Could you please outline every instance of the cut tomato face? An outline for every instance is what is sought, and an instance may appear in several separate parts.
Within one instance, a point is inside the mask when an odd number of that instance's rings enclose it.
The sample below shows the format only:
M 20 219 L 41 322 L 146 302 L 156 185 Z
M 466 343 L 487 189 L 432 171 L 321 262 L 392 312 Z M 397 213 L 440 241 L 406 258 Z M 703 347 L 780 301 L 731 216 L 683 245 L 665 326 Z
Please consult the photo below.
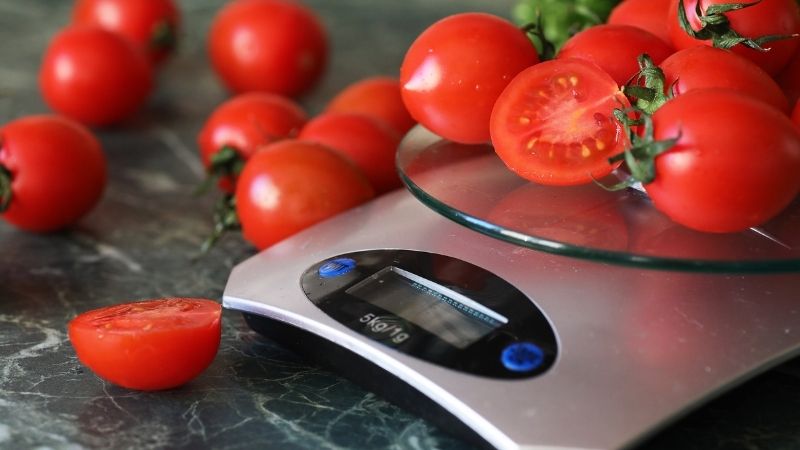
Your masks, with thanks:
M 548 61 L 532 66 L 516 76 L 499 97 L 493 109 L 490 125 L 492 142 L 498 155 L 509 169 L 528 180 L 547 185 L 574 185 L 587 183 L 608 175 L 620 163 L 609 163 L 609 158 L 623 151 L 630 144 L 622 125 L 612 116 L 615 108 L 629 108 L 629 103 L 611 76 L 592 63 L 574 59 Z

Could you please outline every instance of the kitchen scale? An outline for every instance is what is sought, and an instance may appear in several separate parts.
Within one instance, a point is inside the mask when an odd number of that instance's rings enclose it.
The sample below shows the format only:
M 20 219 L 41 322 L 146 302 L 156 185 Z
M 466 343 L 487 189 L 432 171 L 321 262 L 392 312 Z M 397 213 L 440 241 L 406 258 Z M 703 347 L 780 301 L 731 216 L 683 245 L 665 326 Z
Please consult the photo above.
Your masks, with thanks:
M 334 368 L 394 402 L 478 444 L 499 449 L 609 449 L 630 447 L 705 401 L 800 353 L 800 201 L 761 229 L 726 235 L 699 234 L 673 223 L 653 208 L 645 195 L 635 190 L 608 193 L 594 185 L 552 188 L 526 182 L 508 171 L 489 146 L 467 146 L 444 141 L 419 126 L 406 137 L 398 150 L 398 169 L 408 190 L 398 190 L 291 237 L 234 267 L 224 293 L 223 306 L 243 312 L 250 327 Z

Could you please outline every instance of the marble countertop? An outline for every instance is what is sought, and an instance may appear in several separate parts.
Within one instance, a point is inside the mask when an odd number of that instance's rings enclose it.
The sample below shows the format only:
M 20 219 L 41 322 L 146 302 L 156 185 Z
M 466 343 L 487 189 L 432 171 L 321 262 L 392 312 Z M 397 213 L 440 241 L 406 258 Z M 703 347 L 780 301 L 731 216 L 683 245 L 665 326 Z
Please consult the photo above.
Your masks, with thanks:
M 66 323 L 79 312 L 124 301 L 167 296 L 220 297 L 230 269 L 254 252 L 237 234 L 226 237 L 209 255 L 193 260 L 210 227 L 209 213 L 214 198 L 191 195 L 203 174 L 194 141 L 204 119 L 226 95 L 212 74 L 204 53 L 204 34 L 222 0 L 183 0 L 184 28 L 179 54 L 160 72 L 158 89 L 144 111 L 128 123 L 98 132 L 110 161 L 110 183 L 101 204 L 78 224 L 64 232 L 42 235 L 20 232 L 0 222 L 0 449 L 81 449 L 85 448 L 222 449 L 253 448 L 310 449 L 468 449 L 465 443 L 332 373 L 318 367 L 250 331 L 238 313 L 224 312 L 222 344 L 216 360 L 199 378 L 178 389 L 152 393 L 130 391 L 103 382 L 79 363 L 66 335 Z M 328 72 L 318 88 L 300 101 L 312 115 L 339 89 L 358 78 L 379 74 L 396 74 L 405 49 L 426 25 L 447 14 L 463 10 L 482 10 L 507 15 L 510 2 L 399 0 L 316 0 L 306 2 L 318 11 L 330 33 L 333 52 Z M 791 449 L 800 447 L 800 363 L 797 359 L 763 375 L 695 412 L 642 445 L 641 449 Z M 47 112 L 38 93 L 35 74 L 48 39 L 68 21 L 70 2 L 0 0 L 0 117 L 4 122 L 22 115 Z

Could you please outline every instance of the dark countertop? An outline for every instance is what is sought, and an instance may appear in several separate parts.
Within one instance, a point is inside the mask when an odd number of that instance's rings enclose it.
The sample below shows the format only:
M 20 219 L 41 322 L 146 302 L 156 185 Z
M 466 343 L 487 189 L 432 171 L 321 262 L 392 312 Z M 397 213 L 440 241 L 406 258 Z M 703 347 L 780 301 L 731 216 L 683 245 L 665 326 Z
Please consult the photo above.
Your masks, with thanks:
M 161 71 L 158 90 L 143 112 L 129 123 L 99 132 L 110 162 L 110 183 L 100 206 L 71 229 L 55 234 L 40 235 L 20 232 L 0 222 L 0 448 L 17 449 L 145 448 L 428 449 L 468 448 L 431 424 L 405 412 L 333 374 L 310 363 L 250 331 L 238 313 L 224 312 L 222 344 L 215 362 L 199 378 L 176 390 L 152 393 L 130 391 L 103 382 L 79 363 L 65 333 L 66 323 L 79 312 L 124 301 L 165 296 L 220 297 L 230 268 L 255 252 L 236 235 L 226 237 L 214 251 L 197 261 L 191 260 L 210 229 L 209 214 L 213 198 L 197 198 L 191 194 L 202 175 L 194 139 L 204 119 L 225 96 L 206 62 L 203 38 L 212 15 L 222 0 L 183 0 L 185 30 L 179 54 Z M 333 50 L 330 67 L 320 87 L 301 101 L 310 113 L 317 113 L 326 100 L 348 83 L 371 74 L 396 74 L 404 51 L 416 35 L 435 19 L 460 10 L 485 10 L 507 15 L 509 2 L 394 0 L 307 1 L 318 10 L 330 33 Z M 800 361 L 795 360 L 761 376 L 678 422 L 644 445 L 643 449 L 800 449 Z M 5 121 L 27 114 L 47 112 L 37 92 L 35 72 L 48 39 L 67 21 L 70 2 L 0 0 L 0 117 Z

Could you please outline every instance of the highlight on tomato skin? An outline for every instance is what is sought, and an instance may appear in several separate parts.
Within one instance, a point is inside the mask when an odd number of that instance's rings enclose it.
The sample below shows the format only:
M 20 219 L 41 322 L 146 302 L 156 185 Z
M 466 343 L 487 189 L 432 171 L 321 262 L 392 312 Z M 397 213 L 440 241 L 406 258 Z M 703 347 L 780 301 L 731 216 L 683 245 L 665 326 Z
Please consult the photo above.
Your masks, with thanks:
M 120 304 L 87 311 L 79 315 L 68 324 L 68 335 L 80 361 L 100 377 L 114 384 L 131 389 L 148 391 L 169 389 L 183 385 L 196 377 L 210 365 L 217 353 L 221 336 L 221 306 L 217 301 L 195 298 L 163 298 Z
M 613 116 L 614 109 L 627 108 L 630 104 L 612 77 L 594 64 L 580 59 L 564 59 L 544 62 L 528 68 L 515 77 L 499 97 L 492 112 L 490 125 L 492 141 L 496 153 L 509 169 L 527 180 L 546 185 L 573 185 L 590 183 L 611 173 L 620 163 L 609 163 L 608 159 L 622 152 L 631 144 L 623 127 Z

